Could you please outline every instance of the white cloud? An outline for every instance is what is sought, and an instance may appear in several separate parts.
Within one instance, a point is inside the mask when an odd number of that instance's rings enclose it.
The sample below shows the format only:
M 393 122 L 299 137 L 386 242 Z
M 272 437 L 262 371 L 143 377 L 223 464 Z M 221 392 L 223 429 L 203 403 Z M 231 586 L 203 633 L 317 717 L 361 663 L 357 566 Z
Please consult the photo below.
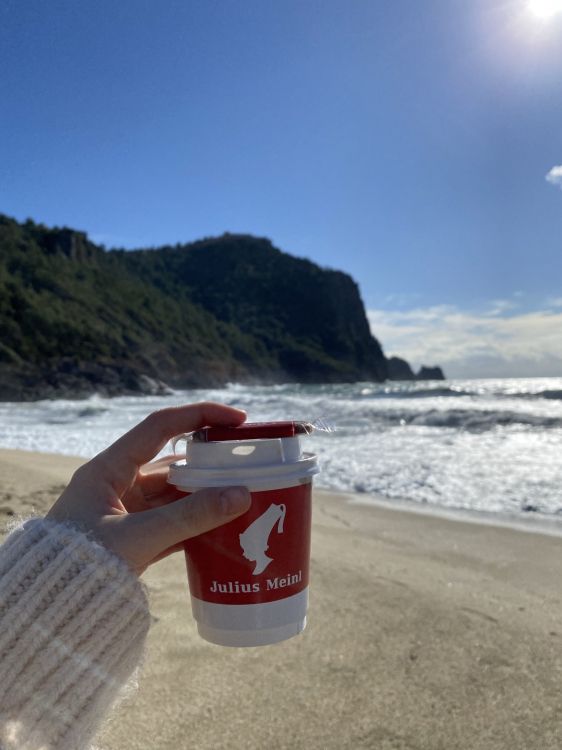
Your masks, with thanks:
M 547 301 L 547 305 L 550 307 L 558 307 L 562 308 L 562 297 L 559 297 L 555 298 L 549 298 Z
M 418 293 L 403 293 L 400 292 L 388 294 L 383 300 L 383 304 L 393 305 L 399 307 L 410 306 L 415 305 L 420 296 Z
M 514 309 L 518 306 L 512 300 L 499 299 L 491 301 L 490 308 L 483 314 L 491 316 L 497 316 Z
M 372 331 L 381 343 L 387 356 L 397 355 L 407 359 L 415 370 L 422 365 L 441 365 L 448 377 L 562 376 L 562 312 L 558 309 L 547 309 L 501 317 L 500 301 L 493 301 L 485 311 L 470 311 L 447 305 L 401 311 L 374 309 L 367 311 Z
M 558 165 L 553 167 L 547 174 L 545 178 L 548 182 L 562 189 L 562 165 Z

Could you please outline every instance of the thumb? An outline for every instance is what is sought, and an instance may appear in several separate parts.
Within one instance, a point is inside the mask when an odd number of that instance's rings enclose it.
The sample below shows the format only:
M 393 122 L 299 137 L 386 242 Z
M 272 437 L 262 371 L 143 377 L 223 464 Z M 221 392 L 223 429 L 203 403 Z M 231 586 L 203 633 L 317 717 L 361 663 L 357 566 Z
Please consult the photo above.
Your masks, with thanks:
M 136 546 L 134 554 L 135 567 L 148 563 L 168 548 L 184 540 L 198 535 L 231 521 L 249 509 L 251 502 L 251 495 L 245 487 L 228 487 L 224 488 L 207 488 L 163 506 L 138 513 L 130 514 L 123 519 L 128 527 L 127 539 Z M 125 558 L 130 556 L 123 550 Z

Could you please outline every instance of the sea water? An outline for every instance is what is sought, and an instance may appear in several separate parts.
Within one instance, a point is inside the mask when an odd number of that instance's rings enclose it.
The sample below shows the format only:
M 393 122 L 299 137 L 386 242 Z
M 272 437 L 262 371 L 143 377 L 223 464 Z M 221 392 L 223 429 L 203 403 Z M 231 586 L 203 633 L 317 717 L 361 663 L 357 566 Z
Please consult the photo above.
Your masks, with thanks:
M 168 396 L 106 398 L 95 396 L 83 401 L 55 400 L 26 403 L 0 403 L 0 447 L 92 457 L 156 408 L 203 400 L 216 400 L 246 409 L 251 421 L 296 419 L 310 421 L 322 417 L 338 426 L 335 434 L 316 433 L 306 439 L 307 449 L 318 454 L 321 471 L 314 486 L 361 494 L 366 501 L 377 495 L 398 507 L 419 506 L 444 510 L 478 512 L 490 518 L 501 515 L 524 520 L 547 519 L 562 529 L 562 378 L 499 379 L 309 385 L 246 386 L 233 384 L 223 389 L 178 391 Z

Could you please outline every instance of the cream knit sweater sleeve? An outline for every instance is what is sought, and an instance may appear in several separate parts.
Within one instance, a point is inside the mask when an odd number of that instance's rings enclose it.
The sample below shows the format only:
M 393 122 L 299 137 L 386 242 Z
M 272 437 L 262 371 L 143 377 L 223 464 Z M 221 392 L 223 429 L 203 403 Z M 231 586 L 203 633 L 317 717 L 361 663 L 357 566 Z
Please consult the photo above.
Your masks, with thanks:
M 28 521 L 11 533 L 0 549 L 0 750 L 81 750 L 87 747 L 119 691 L 141 660 L 150 618 L 144 588 L 123 561 L 73 527 L 37 518 Z

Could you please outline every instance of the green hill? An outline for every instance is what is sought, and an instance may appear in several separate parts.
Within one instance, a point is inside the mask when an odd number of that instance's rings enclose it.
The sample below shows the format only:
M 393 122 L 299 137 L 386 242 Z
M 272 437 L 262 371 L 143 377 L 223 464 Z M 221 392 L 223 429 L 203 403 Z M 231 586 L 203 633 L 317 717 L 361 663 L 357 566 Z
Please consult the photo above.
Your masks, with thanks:
M 347 275 L 289 255 L 275 248 L 269 240 L 246 235 L 225 235 L 185 245 L 138 251 L 106 251 L 89 241 L 85 234 L 68 229 L 51 229 L 28 220 L 22 224 L 0 214 L 0 399 L 15 399 L 85 395 L 96 390 L 109 394 L 159 390 L 159 380 L 176 387 L 221 385 L 229 381 L 252 382 L 339 382 L 386 379 L 386 361 L 379 343 L 371 335 L 356 283 Z

